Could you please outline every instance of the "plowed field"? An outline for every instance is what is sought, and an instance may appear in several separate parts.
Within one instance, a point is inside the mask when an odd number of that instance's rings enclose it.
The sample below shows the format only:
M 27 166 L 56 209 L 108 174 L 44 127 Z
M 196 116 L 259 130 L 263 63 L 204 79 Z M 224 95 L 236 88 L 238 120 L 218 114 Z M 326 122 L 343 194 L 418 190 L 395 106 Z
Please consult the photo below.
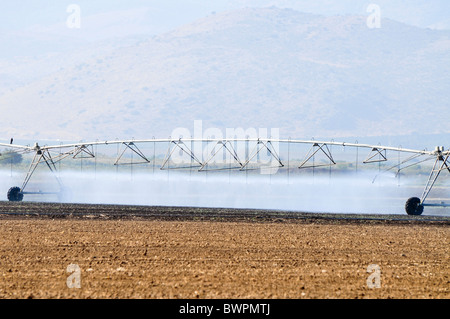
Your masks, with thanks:
M 0 298 L 240 298 L 450 298 L 450 252 L 449 248 L 450 220 L 444 217 L 368 216 L 311 214 L 241 210 L 85 205 L 73 205 L 0 202 Z

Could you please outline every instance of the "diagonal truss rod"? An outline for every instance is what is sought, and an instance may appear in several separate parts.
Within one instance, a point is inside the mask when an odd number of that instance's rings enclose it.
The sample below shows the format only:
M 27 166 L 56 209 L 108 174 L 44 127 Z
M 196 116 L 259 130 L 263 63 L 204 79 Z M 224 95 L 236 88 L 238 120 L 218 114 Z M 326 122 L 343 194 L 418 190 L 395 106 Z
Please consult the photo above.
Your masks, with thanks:
M 38 150 L 35 154 L 33 159 L 28 170 L 21 188 L 21 192 L 23 192 L 32 176 L 39 164 L 45 162 L 48 167 L 57 181 L 60 187 L 62 188 L 62 184 L 60 180 L 56 174 L 57 169 L 56 168 L 55 162 L 52 157 L 49 151 L 47 150 Z
M 164 170 L 167 163 L 167 168 L 169 168 L 168 162 L 169 164 L 170 159 L 177 148 L 178 148 L 183 152 L 186 154 L 194 161 L 198 164 L 194 167 L 202 166 L 201 162 L 195 155 L 187 146 L 181 139 L 180 139 L 176 141 L 172 140 L 169 143 L 169 145 L 167 153 L 163 162 L 160 169 Z M 184 167 L 174 167 L 177 168 L 190 168 L 195 166 L 190 165 L 192 166 Z M 174 146 L 171 145 L 173 144 Z
M 232 146 L 230 141 L 218 141 L 214 147 L 211 153 L 211 155 L 201 166 L 199 170 L 200 171 L 206 171 L 204 168 L 208 165 L 217 154 L 217 153 L 223 149 L 225 149 L 233 158 L 239 165 L 239 167 L 224 168 L 206 169 L 209 170 L 222 170 L 231 169 L 242 168 L 244 164 L 241 161 L 238 156 L 236 151 L 233 146 Z M 220 148 L 216 146 L 221 145 Z M 228 147 L 227 144 L 231 144 Z
M 120 165 L 143 164 L 150 163 L 150 161 L 143 153 L 135 144 L 134 142 L 123 142 L 124 148 L 120 155 L 117 158 L 114 164 L 115 165 Z M 136 154 L 142 159 L 143 159 L 143 162 L 141 162 L 119 163 L 119 162 L 122 158 L 124 154 L 127 149 L 129 149 Z
M 279 156 L 276 152 L 274 147 L 273 146 L 271 141 L 269 140 L 266 142 L 263 141 L 258 139 L 257 143 L 248 157 L 240 169 L 240 170 L 244 170 L 246 167 L 254 157 L 258 155 L 262 149 L 266 149 L 273 158 L 275 158 L 278 163 L 279 167 L 284 167 L 284 165 L 281 160 Z
M 426 185 L 421 198 L 421 204 L 423 204 L 428 196 L 440 174 L 442 171 L 446 170 L 450 172 L 449 161 L 450 154 L 445 155 L 445 158 L 443 154 L 438 154 L 430 174 Z M 439 163 L 442 162 L 442 164 Z
M 370 153 L 369 154 L 367 158 L 363 163 L 364 164 L 372 163 L 383 162 L 387 161 L 386 149 L 384 148 L 382 148 L 374 147 Z M 377 155 L 378 157 L 378 159 L 374 159 Z
M 434 159 L 434 157 L 428 157 L 419 161 L 410 164 L 405 166 L 401 166 L 409 162 L 422 156 L 424 155 L 422 154 L 415 154 L 403 160 L 397 164 L 388 168 L 384 170 L 373 178 L 372 183 L 374 183 L 376 179 L 377 179 L 379 175 L 384 174 L 394 169 L 396 169 L 395 177 L 398 177 L 401 171 L 406 169 L 420 164 Z
M 68 153 L 73 156 L 74 159 L 79 158 L 77 159 L 90 158 L 94 158 L 95 156 L 95 155 L 92 149 L 89 149 L 89 147 L 85 145 L 81 145 L 73 150 L 74 151 L 68 152 Z M 89 146 L 92 148 L 92 145 Z
M 311 148 L 308 152 L 304 161 L 300 164 L 299 168 L 308 168 L 328 166 L 334 165 L 336 164 L 328 147 L 327 144 L 325 144 L 319 145 L 318 143 L 314 143 Z M 310 165 L 306 165 L 310 160 L 310 159 L 314 157 L 317 152 L 321 151 L 330 161 L 330 163 L 328 164 Z
M 51 157 L 52 162 L 56 164 L 57 163 L 70 156 L 74 159 L 94 158 L 96 156 L 95 155 L 92 150 L 89 149 L 88 146 L 84 145 L 79 145 L 81 146 L 76 147 L 72 150 L 66 152 L 56 153 L 56 151 L 52 149 L 48 148 L 40 148 L 41 153 L 42 152 L 46 151 L 48 152 L 48 156 L 50 156 L 50 151 L 53 151 L 54 155 L 52 156 Z M 81 154 L 88 154 L 86 155 L 79 155 Z
M 423 155 L 419 154 L 415 154 L 409 158 L 404 160 L 399 164 L 389 169 L 397 168 L 396 176 L 401 173 L 399 172 L 406 169 L 420 164 L 431 160 L 434 158 L 430 157 L 429 157 L 411 164 L 402 167 L 400 166 L 406 163 Z

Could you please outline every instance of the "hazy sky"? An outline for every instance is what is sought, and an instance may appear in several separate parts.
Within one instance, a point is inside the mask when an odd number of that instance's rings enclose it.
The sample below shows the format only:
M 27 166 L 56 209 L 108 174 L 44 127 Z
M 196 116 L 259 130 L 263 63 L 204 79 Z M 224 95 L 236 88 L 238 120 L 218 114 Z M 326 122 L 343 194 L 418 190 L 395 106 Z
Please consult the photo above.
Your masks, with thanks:
M 47 88 L 33 91 L 35 87 L 40 87 L 46 83 L 55 83 L 49 76 L 57 73 L 69 76 L 68 81 L 76 81 L 70 70 L 92 57 L 103 57 L 112 52 L 123 52 L 117 49 L 151 41 L 144 41 L 154 36 L 215 13 L 249 7 L 262 7 L 275 6 L 281 8 L 290 8 L 298 11 L 324 15 L 357 15 L 365 17 L 371 14 L 367 10 L 370 4 L 378 5 L 381 10 L 381 18 L 391 19 L 423 28 L 444 29 L 450 30 L 450 0 L 444 0 L 259 0 L 82 0 L 28 0 L 12 1 L 0 0 L 0 96 L 6 91 L 13 104 L 16 97 L 24 97 L 19 89 L 28 84 L 30 103 L 34 101 L 36 96 L 40 96 L 40 91 L 46 92 Z M 448 92 L 446 85 L 449 72 L 446 72 L 448 52 L 448 40 L 444 39 L 429 48 L 422 44 L 426 52 L 434 53 L 437 60 L 443 67 L 434 69 L 427 66 L 426 74 L 436 83 L 434 90 L 441 89 L 436 96 L 441 97 Z M 80 9 L 81 28 L 70 28 L 67 24 L 68 18 L 73 14 L 67 10 L 73 5 Z M 407 28 L 412 35 L 417 33 L 436 34 L 441 32 L 423 32 L 414 28 Z M 405 71 L 405 81 L 413 82 L 414 75 Z M 365 77 L 360 83 L 355 83 L 356 87 L 366 85 Z M 99 71 L 100 77 L 112 74 L 105 71 Z M 399 45 L 389 42 L 394 52 Z M 90 75 L 82 74 L 82 80 L 91 79 Z M 117 81 L 119 88 L 129 84 Z M 385 89 L 384 82 L 380 80 L 380 87 Z M 390 91 L 386 88 L 385 96 L 390 96 Z M 61 88 L 62 96 L 66 99 L 65 91 Z M 128 74 L 126 69 L 119 68 L 124 74 Z M 82 98 L 84 92 L 74 96 Z M 430 103 L 431 99 L 424 99 L 424 103 Z M 436 101 L 443 101 L 440 106 L 448 104 L 443 100 Z M 89 81 L 83 84 L 89 87 Z M 97 94 L 92 94 L 94 101 Z M 355 103 L 362 103 L 355 98 Z M 116 61 L 116 66 L 122 66 Z
M 379 5 L 382 11 L 382 17 L 389 18 L 417 26 L 444 29 L 450 29 L 450 1 L 446 0 L 319 0 L 312 1 L 306 0 L 179 0 L 67 0 L 31 0 L 11 1 L 1 0 L 0 5 L 0 32 L 15 30 L 26 30 L 30 28 L 45 27 L 65 23 L 69 14 L 65 11 L 70 4 L 77 4 L 81 9 L 81 18 L 88 21 L 93 18 L 98 20 L 97 27 L 117 23 L 121 24 L 125 23 L 131 34 L 139 29 L 130 27 L 138 25 L 147 32 L 152 29 L 156 33 L 184 24 L 205 16 L 214 11 L 218 12 L 246 7 L 263 7 L 273 5 L 284 8 L 291 8 L 301 11 L 327 15 L 332 14 L 353 14 L 368 15 L 366 11 L 369 4 L 373 3 Z

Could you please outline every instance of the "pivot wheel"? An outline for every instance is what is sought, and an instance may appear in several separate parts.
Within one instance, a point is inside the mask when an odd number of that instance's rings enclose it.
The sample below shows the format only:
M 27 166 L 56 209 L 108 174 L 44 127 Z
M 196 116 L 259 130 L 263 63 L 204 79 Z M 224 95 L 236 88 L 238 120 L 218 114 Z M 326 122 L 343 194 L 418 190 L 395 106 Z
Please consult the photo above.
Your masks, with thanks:
M 8 190 L 7 197 L 9 201 L 19 202 L 22 201 L 24 196 L 19 187 L 12 187 Z
M 405 205 L 405 209 L 408 215 L 420 215 L 422 214 L 424 210 L 424 206 L 421 204 L 421 200 L 419 198 L 415 197 L 408 199 Z

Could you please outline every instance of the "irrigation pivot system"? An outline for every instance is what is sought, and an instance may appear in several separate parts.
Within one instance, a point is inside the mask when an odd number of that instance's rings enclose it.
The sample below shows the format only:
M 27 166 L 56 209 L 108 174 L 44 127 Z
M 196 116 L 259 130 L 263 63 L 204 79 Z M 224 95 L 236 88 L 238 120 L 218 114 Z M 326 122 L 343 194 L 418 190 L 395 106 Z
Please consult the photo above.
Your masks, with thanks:
M 428 161 L 435 161 L 433 165 L 421 197 L 411 197 L 406 201 L 405 210 L 408 215 L 422 215 L 425 206 L 450 207 L 444 203 L 433 204 L 427 202 L 427 198 L 443 171 L 450 172 L 450 151 L 440 146 L 431 151 L 408 149 L 375 145 L 329 141 L 259 138 L 205 139 L 201 138 L 153 139 L 143 140 L 121 140 L 88 142 L 43 146 L 36 143 L 32 146 L 18 145 L 11 143 L 0 143 L 1 146 L 20 154 L 34 154 L 33 158 L 24 179 L 21 187 L 15 186 L 10 188 L 7 193 L 8 201 L 22 201 L 26 194 L 50 194 L 43 192 L 27 192 L 27 186 L 37 167 L 44 164 L 54 174 L 57 170 L 56 163 L 68 158 L 94 158 L 98 155 L 94 151 L 94 147 L 102 145 L 117 145 L 118 151 L 114 165 L 124 164 L 125 152 L 130 152 L 139 159 L 130 164 L 148 164 L 155 160 L 155 156 L 147 156 L 141 149 L 143 144 L 154 143 L 164 143 L 168 145 L 166 154 L 160 165 L 161 170 L 170 169 L 170 163 L 182 155 L 190 160 L 183 163 L 179 161 L 177 166 L 172 168 L 180 169 L 193 168 L 200 172 L 214 170 L 231 170 L 244 171 L 251 169 L 250 165 L 263 153 L 270 157 L 270 163 L 265 169 L 291 168 L 288 162 L 279 155 L 279 145 L 287 144 L 287 147 L 300 144 L 306 145 L 309 151 L 305 152 L 303 160 L 295 167 L 299 169 L 314 168 L 337 165 L 337 161 L 332 147 L 340 146 L 346 148 L 354 148 L 357 152 L 363 150 L 368 154 L 361 163 L 366 164 L 387 162 L 390 154 L 402 154 L 409 157 L 400 161 L 385 171 L 394 170 L 398 172 L 409 167 Z M 225 162 L 217 161 L 217 157 L 226 155 L 229 160 Z M 56 173 L 54 175 L 62 190 L 63 186 Z M 242 153 L 240 145 L 246 145 L 246 151 Z M 318 156 L 322 156 L 322 161 L 314 161 Z M 201 144 L 200 148 L 194 146 Z

